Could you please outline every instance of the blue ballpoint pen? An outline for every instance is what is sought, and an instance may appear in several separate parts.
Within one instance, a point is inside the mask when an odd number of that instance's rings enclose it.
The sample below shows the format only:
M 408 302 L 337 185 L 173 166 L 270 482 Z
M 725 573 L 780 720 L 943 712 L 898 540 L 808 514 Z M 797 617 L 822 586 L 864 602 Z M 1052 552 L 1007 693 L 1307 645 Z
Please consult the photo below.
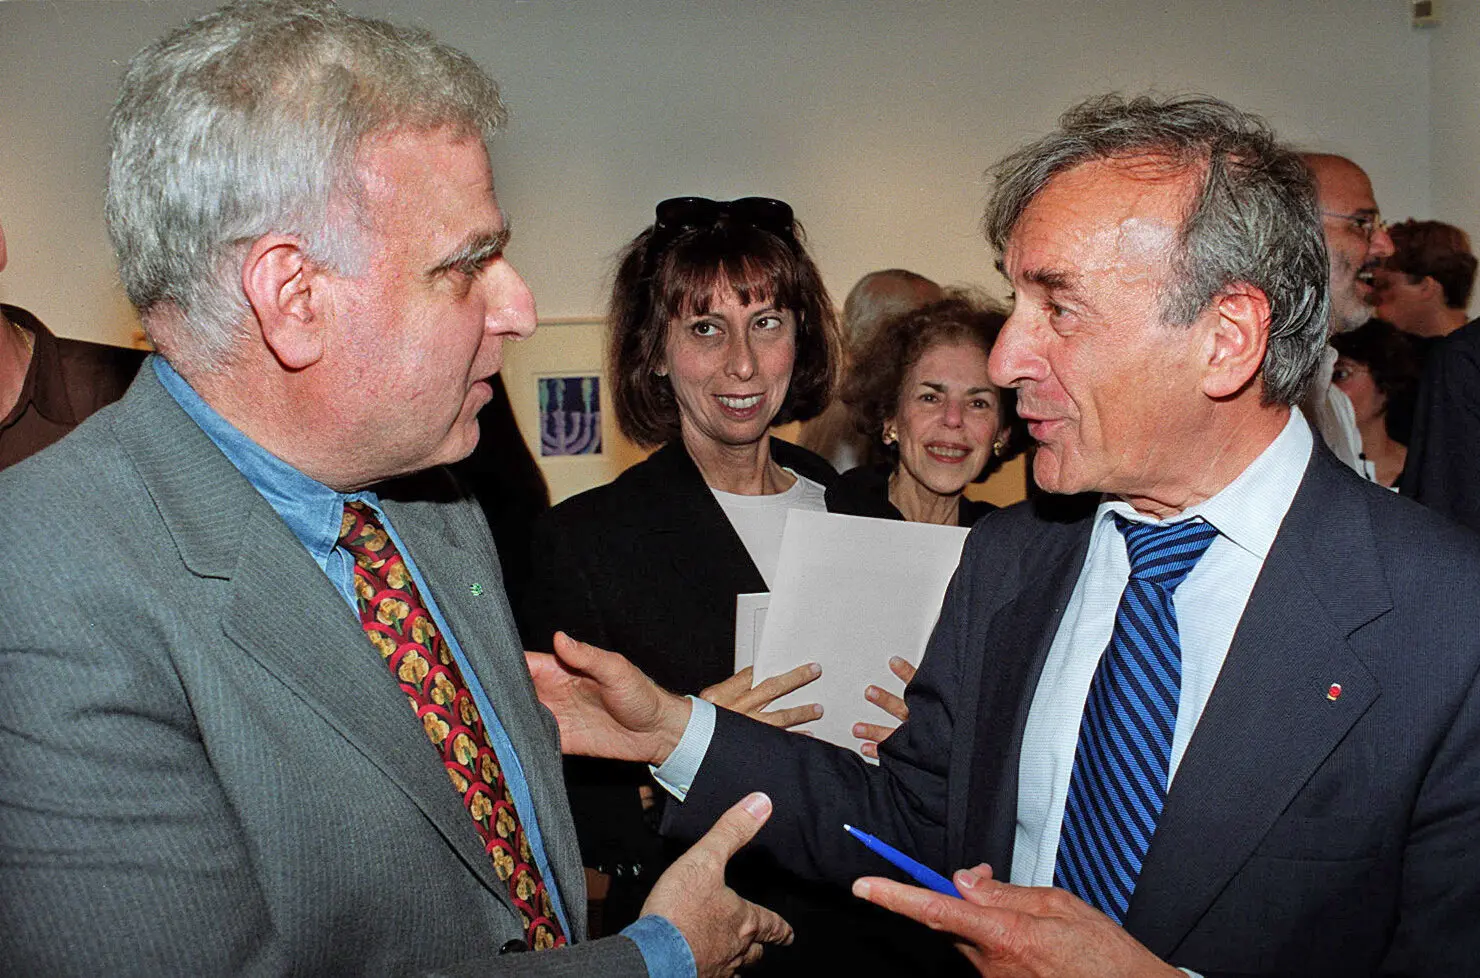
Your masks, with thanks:
M 846 832 L 892 864 L 906 873 L 923 886 L 944 895 L 961 898 L 960 892 L 949 879 L 907 855 L 867 833 L 845 823 L 844 828 Z

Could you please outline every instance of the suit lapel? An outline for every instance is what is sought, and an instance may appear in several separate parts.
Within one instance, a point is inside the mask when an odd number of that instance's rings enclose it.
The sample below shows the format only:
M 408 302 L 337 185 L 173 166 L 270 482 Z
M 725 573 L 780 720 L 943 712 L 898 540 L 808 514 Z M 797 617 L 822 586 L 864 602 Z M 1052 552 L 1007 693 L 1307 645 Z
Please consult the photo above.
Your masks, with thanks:
M 466 812 L 393 677 L 366 639 L 356 616 L 277 514 L 263 500 L 249 518 L 243 537 L 254 541 L 253 553 L 264 559 L 243 559 L 232 579 L 232 598 L 223 612 L 224 633 L 312 708 L 416 804 L 474 874 L 502 900 L 508 901 L 507 887 L 497 879 Z M 281 615 L 264 615 L 264 609 L 285 609 Z
M 662 517 L 652 523 L 652 533 L 671 556 L 676 581 L 703 582 L 706 592 L 731 594 L 761 592 L 769 589 L 741 540 L 680 441 L 675 440 L 654 454 L 652 503 Z
M 984 651 L 973 771 L 966 804 L 968 815 L 961 840 L 951 846 L 952 866 L 989 862 L 1005 880 L 1011 866 L 1017 817 L 1019 761 L 1026 721 L 1045 661 L 1083 567 L 1094 520 L 1086 519 L 1078 532 L 1067 534 L 1059 548 L 1035 551 L 1032 557 L 1043 562 L 1039 569 L 1024 568 L 1017 578 L 1024 586 L 979 633 Z
M 1380 574 L 1368 513 L 1357 486 L 1324 451 L 1317 450 L 1260 574 L 1208 703 L 1176 775 L 1127 914 L 1126 928 L 1160 955 L 1172 952 L 1243 864 L 1307 780 L 1380 693 L 1376 680 L 1348 647 L 1350 634 L 1392 606 Z M 1327 698 L 1332 682 L 1342 684 L 1339 699 Z
M 356 616 L 298 540 L 267 503 L 168 394 L 146 366 L 125 401 L 138 420 L 117 426 L 118 437 L 141 475 L 173 538 L 184 565 L 197 575 L 228 580 L 229 594 L 221 609 L 222 632 L 304 702 L 418 805 L 467 865 L 501 901 L 509 902 L 506 886 L 498 881 L 462 806 L 393 678 L 364 636 Z
M 443 508 L 421 503 L 399 503 L 385 498 L 386 511 L 434 594 L 438 608 L 471 665 L 514 749 L 534 805 L 534 813 L 519 812 L 522 819 L 537 821 L 544 850 L 574 929 L 583 910 L 584 876 L 569 818 L 559 752 L 546 724 L 546 716 L 535 695 L 505 592 L 498 580 L 489 577 L 495 563 L 489 538 L 480 533 L 455 533 L 444 518 Z M 490 860 L 478 850 L 483 864 Z M 507 892 L 501 882 L 496 889 Z

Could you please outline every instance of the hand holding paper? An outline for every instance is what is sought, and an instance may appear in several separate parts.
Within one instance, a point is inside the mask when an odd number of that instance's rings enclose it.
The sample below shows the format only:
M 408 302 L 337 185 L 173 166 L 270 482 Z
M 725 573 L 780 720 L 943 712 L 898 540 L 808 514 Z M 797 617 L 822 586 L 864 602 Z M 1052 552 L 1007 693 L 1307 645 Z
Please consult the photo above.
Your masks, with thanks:
M 854 724 L 852 733 L 863 742 L 859 751 L 866 757 L 877 759 L 878 744 L 883 742 L 897 729 L 896 725 L 861 722 Z M 875 685 L 870 685 L 865 690 L 865 699 L 887 712 L 901 723 L 908 719 L 909 710 L 904 698 Z M 889 659 L 889 670 L 907 686 L 913 679 L 916 671 L 915 667 L 901 657 L 895 656 Z
M 806 663 L 780 675 L 772 676 L 753 686 L 753 668 L 749 666 L 741 669 L 728 679 L 706 688 L 699 694 L 700 698 L 721 707 L 745 714 L 756 720 L 783 728 L 788 728 L 820 718 L 823 708 L 814 702 L 779 710 L 766 710 L 773 700 L 815 681 L 821 674 L 821 666 L 815 663 Z
M 771 705 L 782 710 L 814 700 L 824 707 L 823 717 L 803 727 L 820 738 L 863 753 L 853 727 L 862 712 L 871 725 L 870 733 L 885 734 L 888 716 L 901 717 L 903 683 L 890 676 L 890 657 L 917 663 L 937 619 L 947 585 L 959 561 L 967 529 L 794 510 L 788 516 L 777 569 L 755 662 L 755 672 L 764 675 L 783 673 L 811 660 L 822 664 L 824 674 L 802 693 L 791 693 Z M 882 710 L 871 719 L 860 698 L 870 685 L 887 694 L 871 701 Z

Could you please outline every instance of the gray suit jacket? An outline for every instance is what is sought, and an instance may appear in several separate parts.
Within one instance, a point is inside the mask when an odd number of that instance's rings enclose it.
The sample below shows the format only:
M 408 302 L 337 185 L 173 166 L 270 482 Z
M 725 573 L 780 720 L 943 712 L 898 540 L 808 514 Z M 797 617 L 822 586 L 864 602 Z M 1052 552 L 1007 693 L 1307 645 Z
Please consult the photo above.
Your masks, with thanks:
M 0 972 L 14 974 L 580 974 L 643 975 L 646 970 L 634 943 L 619 937 L 550 952 L 500 956 L 499 947 L 522 934 L 517 915 L 423 732 L 347 605 L 292 532 L 145 369 L 127 395 L 52 448 L 0 475 L 0 592 L 10 610 L 0 640 Z M 536 699 L 511 622 L 491 538 L 476 504 L 457 497 L 448 484 L 439 492 L 384 492 L 385 506 L 485 687 L 528 775 L 539 828 L 577 940 L 584 936 L 584 884 L 560 771 L 556 727 Z

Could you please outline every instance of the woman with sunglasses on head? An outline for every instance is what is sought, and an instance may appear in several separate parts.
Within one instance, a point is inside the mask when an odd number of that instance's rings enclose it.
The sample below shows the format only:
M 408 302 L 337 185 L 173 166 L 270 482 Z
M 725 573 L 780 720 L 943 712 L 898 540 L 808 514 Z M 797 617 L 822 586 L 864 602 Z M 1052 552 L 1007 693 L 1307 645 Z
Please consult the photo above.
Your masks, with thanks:
M 624 654 L 666 688 L 703 695 L 719 705 L 786 727 L 818 716 L 811 706 L 768 712 L 770 700 L 815 678 L 806 666 L 752 686 L 749 669 L 733 676 L 736 594 L 769 591 L 788 510 L 825 510 L 824 492 L 836 475 L 822 458 L 771 436 L 772 426 L 813 417 L 827 404 L 838 368 L 839 335 L 835 312 L 788 204 L 761 197 L 722 202 L 678 197 L 658 204 L 655 223 L 630 243 L 618 263 L 609 312 L 609 371 L 617 420 L 629 439 L 658 450 L 610 483 L 567 500 L 543 516 L 534 533 L 534 569 L 519 618 L 527 648 L 548 650 L 555 630 Z M 659 802 L 645 766 L 569 758 L 566 777 L 586 864 L 612 877 L 601 926 L 609 932 L 629 922 L 667 860 L 655 827 Z M 735 864 L 736 888 L 787 917 L 798 933 L 793 947 L 769 951 L 761 967 L 768 974 L 830 973 L 843 963 L 883 974 L 888 955 L 859 935 L 896 926 L 842 893 L 820 890 L 771 867 L 744 864 Z

